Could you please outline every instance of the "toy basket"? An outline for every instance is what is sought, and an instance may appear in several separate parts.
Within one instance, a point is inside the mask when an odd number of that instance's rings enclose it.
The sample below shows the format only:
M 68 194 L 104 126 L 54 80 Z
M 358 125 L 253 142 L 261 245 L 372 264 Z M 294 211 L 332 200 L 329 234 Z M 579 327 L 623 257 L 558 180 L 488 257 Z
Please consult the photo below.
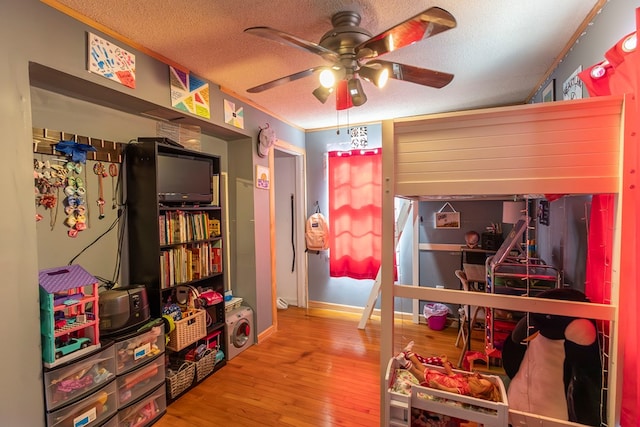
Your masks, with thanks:
M 182 313 L 182 319 L 175 322 L 175 329 L 169 333 L 169 343 L 165 346 L 172 351 L 178 351 L 206 336 L 206 310 L 196 309 L 191 309 Z
M 194 376 L 195 376 L 196 366 L 194 362 L 185 361 L 173 375 L 167 375 L 166 379 L 167 389 L 167 393 L 170 399 L 175 398 L 185 391 L 193 382 Z
M 196 366 L 196 374 L 197 382 L 201 381 L 208 375 L 213 371 L 215 365 L 216 359 L 216 353 L 209 348 L 205 353 L 205 355 L 195 362 Z
M 227 313 L 241 306 L 243 299 L 244 298 L 235 297 L 230 300 L 231 301 L 226 301 L 225 304 L 225 312 Z

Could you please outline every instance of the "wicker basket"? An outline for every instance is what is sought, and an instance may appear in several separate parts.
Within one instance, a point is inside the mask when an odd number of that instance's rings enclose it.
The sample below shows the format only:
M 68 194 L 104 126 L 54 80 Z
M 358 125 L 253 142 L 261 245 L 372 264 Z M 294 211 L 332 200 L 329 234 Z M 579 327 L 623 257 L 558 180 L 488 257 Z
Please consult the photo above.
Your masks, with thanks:
M 197 382 L 201 381 L 208 375 L 213 371 L 215 364 L 216 360 L 216 352 L 208 349 L 203 357 L 195 363 L 196 365 L 196 374 Z
M 235 297 L 229 301 L 225 302 L 225 312 L 227 313 L 235 309 L 240 307 L 243 301 L 243 298 Z
M 178 351 L 206 336 L 206 311 L 198 309 L 191 309 L 182 313 L 182 319 L 175 322 L 175 328 L 169 335 L 169 343 L 165 346 L 172 351 Z
M 172 399 L 175 398 L 185 391 L 192 384 L 195 375 L 196 367 L 194 362 L 185 361 L 174 374 L 166 377 L 167 391 L 168 396 Z

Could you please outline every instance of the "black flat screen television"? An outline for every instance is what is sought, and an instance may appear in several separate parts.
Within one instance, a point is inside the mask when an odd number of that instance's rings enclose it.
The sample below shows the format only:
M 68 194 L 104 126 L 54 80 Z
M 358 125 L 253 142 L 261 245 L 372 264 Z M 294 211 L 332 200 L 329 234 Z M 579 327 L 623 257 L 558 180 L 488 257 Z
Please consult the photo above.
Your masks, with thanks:
M 212 183 L 213 169 L 213 160 L 194 156 L 163 153 L 158 153 L 157 160 L 157 189 L 159 202 L 169 204 L 211 204 L 213 197 L 213 187 Z

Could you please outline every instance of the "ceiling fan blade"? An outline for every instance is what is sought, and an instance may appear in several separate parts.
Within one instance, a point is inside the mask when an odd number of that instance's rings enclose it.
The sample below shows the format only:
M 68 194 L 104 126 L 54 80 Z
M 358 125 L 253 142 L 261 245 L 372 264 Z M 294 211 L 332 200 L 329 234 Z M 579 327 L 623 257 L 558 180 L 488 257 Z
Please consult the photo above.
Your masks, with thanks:
M 305 40 L 284 32 L 268 27 L 261 26 L 246 28 L 244 32 L 252 34 L 278 42 L 282 44 L 298 48 L 302 50 L 316 54 L 331 62 L 336 62 L 340 59 L 338 53 L 312 42 Z
M 367 66 L 378 64 L 383 67 L 387 68 L 389 71 L 389 78 L 405 81 L 426 86 L 437 88 L 442 88 L 451 82 L 454 76 L 451 74 L 418 67 L 392 62 L 380 60 L 375 60 L 367 63 Z
M 432 7 L 417 15 L 373 37 L 357 46 L 355 49 L 358 59 L 377 57 L 409 45 L 425 38 L 431 37 L 437 34 L 448 30 L 456 26 L 456 20 L 450 13 L 443 9 L 436 7 Z
M 327 68 L 323 66 L 321 67 L 316 67 L 305 70 L 286 76 L 282 77 L 260 85 L 247 89 L 247 92 L 252 93 L 259 93 L 268 89 L 282 85 L 311 75 L 315 72 Z

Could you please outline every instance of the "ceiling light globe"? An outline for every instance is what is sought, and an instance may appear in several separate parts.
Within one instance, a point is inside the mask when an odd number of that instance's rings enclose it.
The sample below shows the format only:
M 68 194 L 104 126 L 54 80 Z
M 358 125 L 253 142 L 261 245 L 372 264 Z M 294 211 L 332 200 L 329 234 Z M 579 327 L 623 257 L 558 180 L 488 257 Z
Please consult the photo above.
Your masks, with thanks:
M 324 70 L 320 72 L 319 79 L 320 84 L 324 87 L 327 88 L 332 88 L 335 84 L 335 77 L 333 72 L 329 69 L 324 69 Z
M 623 42 L 622 47 L 625 52 L 631 52 L 635 50 L 637 46 L 637 34 L 634 33 L 626 38 Z
M 386 68 L 384 68 L 378 77 L 378 79 L 377 86 L 380 88 L 384 87 L 388 81 L 389 77 L 389 70 Z

